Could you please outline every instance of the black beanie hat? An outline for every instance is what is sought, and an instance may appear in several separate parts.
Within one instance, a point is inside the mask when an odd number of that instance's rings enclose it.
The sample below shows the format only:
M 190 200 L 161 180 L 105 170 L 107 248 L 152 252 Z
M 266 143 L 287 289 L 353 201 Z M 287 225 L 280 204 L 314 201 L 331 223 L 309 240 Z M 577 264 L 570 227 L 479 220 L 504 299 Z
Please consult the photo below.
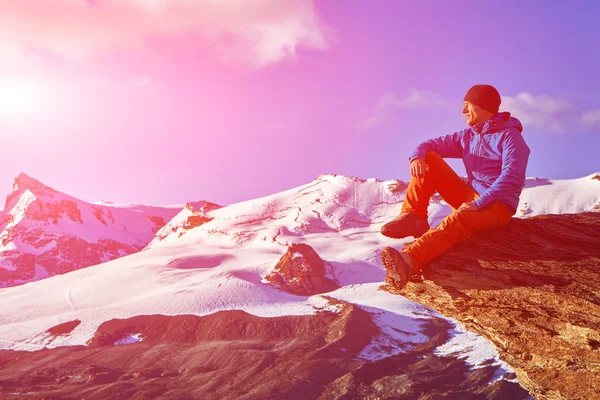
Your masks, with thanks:
M 499 93 L 493 86 L 489 85 L 474 85 L 469 89 L 464 98 L 464 101 L 468 101 L 473 104 L 475 104 L 488 111 L 494 114 L 498 113 L 501 102 L 501 98 Z

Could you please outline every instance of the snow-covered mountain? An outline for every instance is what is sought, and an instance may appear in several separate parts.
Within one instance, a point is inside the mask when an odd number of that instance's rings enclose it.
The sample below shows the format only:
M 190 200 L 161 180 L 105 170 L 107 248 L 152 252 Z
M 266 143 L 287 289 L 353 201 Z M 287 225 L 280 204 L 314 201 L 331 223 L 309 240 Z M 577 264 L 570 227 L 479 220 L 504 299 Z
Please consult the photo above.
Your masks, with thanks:
M 488 342 L 428 308 L 377 289 L 383 284 L 385 272 L 379 259 L 380 250 L 386 246 L 400 247 L 414 239 L 394 240 L 379 234 L 381 226 L 399 213 L 407 184 L 394 180 L 361 179 L 336 175 L 322 175 L 310 183 L 272 195 L 222 207 L 206 202 L 192 203 L 181 210 L 157 208 L 155 212 L 165 219 L 162 225 L 138 208 L 91 205 L 47 189 L 36 181 L 23 177 L 7 200 L 8 217 L 3 216 L 3 254 L 12 249 L 23 249 L 23 238 L 28 238 L 29 254 L 37 256 L 51 250 L 59 258 L 58 243 L 83 243 L 77 248 L 87 248 L 88 243 L 101 243 L 101 232 L 108 232 L 114 246 L 130 246 L 96 256 L 98 264 L 16 287 L 0 289 L 0 349 L 36 351 L 40 349 L 96 343 L 98 330 L 107 321 L 157 314 L 167 316 L 190 315 L 205 316 L 229 310 L 240 310 L 258 317 L 310 316 L 325 312 L 339 312 L 341 304 L 353 304 L 368 312 L 379 330 L 356 355 L 357 360 L 374 361 L 405 352 L 431 340 L 434 334 L 428 326 L 434 321 L 446 321 L 445 341 L 433 349 L 431 355 L 453 357 L 464 361 L 472 369 L 495 368 L 489 382 L 512 381 L 511 368 L 499 360 L 498 353 Z M 575 213 L 598 210 L 600 206 L 600 173 L 576 179 L 562 180 L 527 179 L 516 217 L 524 218 L 545 213 Z M 337 289 L 310 295 L 292 294 L 267 278 L 278 264 L 304 255 L 299 252 L 287 252 L 295 244 L 309 245 L 326 265 L 327 276 Z M 452 210 L 437 194 L 429 207 L 429 223 L 435 228 Z M 113 344 L 144 342 L 144 332 L 124 332 Z M 53 334 L 53 329 L 62 324 L 73 324 L 65 333 Z M 154 240 L 146 233 L 154 229 Z M 2 265 L 13 265 L 5 258 Z M 147 244 L 143 251 L 133 253 Z
M 413 239 L 393 240 L 379 234 L 380 227 L 400 211 L 406 184 L 399 181 L 364 180 L 340 175 L 323 175 L 308 184 L 268 196 L 222 207 L 205 202 L 190 203 L 182 209 L 177 208 L 89 204 L 49 188 L 22 173 L 16 180 L 3 214 L 2 263 L 4 270 L 12 271 L 15 264 L 10 255 L 19 252 L 20 259 L 35 256 L 37 265 L 55 273 L 63 273 L 96 262 L 94 266 L 19 287 L 0 291 L 0 305 L 14 304 L 5 297 L 14 294 L 33 297 L 27 303 L 36 315 L 0 309 L 4 330 L 7 322 L 28 325 L 25 336 L 14 337 L 16 343 L 26 340 L 30 349 L 46 345 L 29 341 L 27 337 L 73 317 L 81 318 L 84 322 L 70 337 L 61 339 L 62 344 L 82 344 L 93 335 L 94 329 L 106 319 L 152 313 L 171 315 L 182 313 L 202 315 L 224 309 L 242 309 L 257 315 L 284 315 L 313 309 L 312 304 L 294 296 L 290 297 L 260 282 L 274 267 L 292 243 L 308 243 L 319 256 L 334 266 L 334 277 L 346 291 L 351 285 L 383 282 L 384 273 L 379 260 L 379 250 L 388 245 L 400 245 Z M 516 217 L 525 217 L 545 213 L 575 213 L 598 209 L 600 202 L 600 186 L 599 173 L 571 180 L 542 180 L 528 177 Z M 429 209 L 430 224 L 435 227 L 451 212 L 450 207 L 435 194 Z M 62 291 L 68 294 L 69 302 L 54 294 Z M 75 259 L 63 259 L 63 253 L 80 255 Z M 27 322 L 35 316 L 36 325 Z M 51 320 L 42 323 L 46 314 Z M 145 251 L 134 253 L 146 245 Z
M 175 215 L 182 209 L 183 205 L 157 206 L 147 206 L 99 202 L 94 204 L 83 201 L 55 190 L 22 173 L 15 178 L 12 192 L 7 196 L 4 209 L 0 213 L 0 287 L 11 286 L 41 279 L 92 265 L 98 264 L 139 251 L 151 241 L 157 232 Z

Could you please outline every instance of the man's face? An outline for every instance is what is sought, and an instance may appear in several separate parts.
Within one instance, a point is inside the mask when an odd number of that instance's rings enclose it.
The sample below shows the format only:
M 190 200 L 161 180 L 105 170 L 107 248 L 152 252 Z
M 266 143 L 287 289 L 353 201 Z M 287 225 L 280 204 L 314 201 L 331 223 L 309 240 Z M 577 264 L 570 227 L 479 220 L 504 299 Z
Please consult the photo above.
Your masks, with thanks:
M 466 121 L 469 126 L 473 126 L 485 121 L 491 117 L 491 113 L 472 103 L 468 101 L 464 101 L 464 106 L 462 112 L 466 116 Z

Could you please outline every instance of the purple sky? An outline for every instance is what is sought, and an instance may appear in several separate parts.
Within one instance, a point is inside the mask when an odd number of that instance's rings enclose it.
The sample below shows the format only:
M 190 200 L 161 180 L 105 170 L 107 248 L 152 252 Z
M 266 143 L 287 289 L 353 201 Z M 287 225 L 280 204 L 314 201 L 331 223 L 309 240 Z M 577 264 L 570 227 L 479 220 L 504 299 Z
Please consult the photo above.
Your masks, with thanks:
M 472 84 L 487 83 L 496 86 L 504 99 L 500 111 L 509 111 L 522 122 L 531 153 L 527 175 L 558 179 L 579 177 L 600 171 L 600 79 L 599 24 L 600 7 L 597 2 L 484 1 L 362 2 L 253 0 L 199 1 L 50 0 L 3 0 L 0 19 L 10 22 L 0 26 L 0 137 L 2 141 L 1 196 L 8 194 L 13 180 L 21 171 L 54 188 L 87 201 L 103 200 L 148 204 L 182 203 L 203 199 L 223 204 L 264 196 L 310 182 L 320 174 L 333 173 L 380 179 L 409 179 L 408 153 L 422 140 L 467 128 L 461 113 L 463 95 Z M 462 162 L 458 159 L 450 164 L 463 175 Z

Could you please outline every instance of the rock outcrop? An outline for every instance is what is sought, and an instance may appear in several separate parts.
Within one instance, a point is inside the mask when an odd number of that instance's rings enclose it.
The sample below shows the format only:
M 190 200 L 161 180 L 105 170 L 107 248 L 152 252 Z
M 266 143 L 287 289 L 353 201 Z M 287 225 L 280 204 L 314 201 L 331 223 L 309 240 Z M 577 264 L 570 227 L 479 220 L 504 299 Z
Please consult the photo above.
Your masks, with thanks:
M 311 246 L 301 243 L 294 243 L 288 247 L 287 251 L 281 258 L 270 274 L 265 277 L 265 280 L 275 285 L 288 292 L 299 295 L 311 295 L 325 293 L 335 290 L 340 287 L 336 282 L 327 276 L 327 270 L 325 261 L 321 259 Z
M 159 246 L 167 240 L 172 240 L 180 237 L 190 230 L 203 225 L 211 221 L 214 218 L 208 215 L 210 211 L 222 208 L 222 206 L 211 202 L 203 201 L 188 202 L 182 210 L 159 229 L 150 243 L 144 249 L 149 249 Z
M 463 323 L 467 328 L 484 336 L 499 350 L 502 359 L 513 367 L 522 386 L 538 399 L 594 399 L 600 392 L 600 213 L 588 212 L 579 214 L 544 215 L 526 219 L 513 219 L 507 226 L 480 233 L 461 243 L 424 267 L 422 282 L 410 282 L 401 292 L 385 285 L 384 290 L 398 293 L 434 309 Z

